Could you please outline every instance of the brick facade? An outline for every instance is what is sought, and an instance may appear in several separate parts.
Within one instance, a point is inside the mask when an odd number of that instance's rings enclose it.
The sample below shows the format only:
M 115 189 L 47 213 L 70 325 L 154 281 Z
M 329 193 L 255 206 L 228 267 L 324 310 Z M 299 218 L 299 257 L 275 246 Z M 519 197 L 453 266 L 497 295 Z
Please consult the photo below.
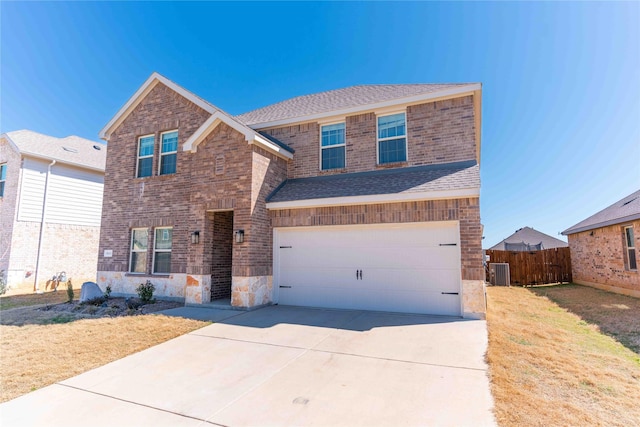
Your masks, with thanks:
M 210 114 L 162 84 L 157 84 L 110 135 L 98 265 L 100 286 L 111 285 L 115 293 L 132 293 L 137 283 L 149 279 L 160 284 L 161 295 L 197 303 L 228 296 L 230 276 L 231 301 L 233 306 L 252 307 L 272 302 L 273 248 L 273 227 L 434 221 L 460 221 L 463 286 L 473 312 L 483 313 L 483 278 L 479 201 L 477 197 L 443 200 L 302 209 L 267 210 L 266 199 L 287 179 L 348 172 L 359 172 L 391 167 L 416 166 L 476 159 L 476 148 L 473 98 L 468 96 L 407 107 L 408 161 L 400 164 L 378 166 L 376 155 L 376 116 L 372 113 L 357 114 L 346 117 L 346 167 L 339 171 L 319 172 L 320 127 L 319 123 L 306 123 L 270 129 L 266 132 L 296 150 L 292 160 L 287 160 L 247 141 L 245 135 L 221 121 L 197 146 L 194 152 L 181 150 L 184 144 L 208 118 Z M 152 275 L 153 229 L 160 226 L 173 226 L 171 274 Z M 150 229 L 146 274 L 128 274 L 132 227 Z M 176 129 L 179 134 L 176 174 L 157 176 L 161 132 Z M 151 177 L 135 178 L 138 136 L 155 135 L 154 173 Z M 231 238 L 237 230 L 244 230 L 244 243 L 237 243 Z M 190 238 L 193 231 L 200 231 L 200 244 L 192 244 Z M 105 249 L 112 251 L 112 257 L 103 257 Z
M 629 271 L 625 253 L 623 227 L 633 225 L 636 251 L 636 264 L 640 266 L 640 221 L 636 220 L 630 223 L 613 225 L 567 235 L 571 253 L 573 282 L 588 285 L 615 292 L 640 297 L 640 271 Z
M 345 120 L 346 152 L 346 167 L 343 169 L 320 171 L 320 124 L 310 123 L 267 129 L 267 133 L 295 149 L 295 156 L 288 169 L 288 178 L 301 178 L 339 173 L 360 172 L 393 167 L 415 166 L 454 162 L 475 159 L 476 153 L 473 96 L 463 97 L 408 106 L 406 110 L 407 126 L 407 162 L 385 165 L 377 165 L 376 134 L 376 114 L 369 113 L 347 116 Z
M 13 231 L 16 213 L 17 205 L 21 163 L 21 156 L 14 150 L 10 147 L 9 143 L 6 139 L 0 138 L 0 164 L 6 164 L 6 178 L 3 197 L 0 197 L 0 270 L 3 270 L 8 277 L 10 267 L 10 263 Z

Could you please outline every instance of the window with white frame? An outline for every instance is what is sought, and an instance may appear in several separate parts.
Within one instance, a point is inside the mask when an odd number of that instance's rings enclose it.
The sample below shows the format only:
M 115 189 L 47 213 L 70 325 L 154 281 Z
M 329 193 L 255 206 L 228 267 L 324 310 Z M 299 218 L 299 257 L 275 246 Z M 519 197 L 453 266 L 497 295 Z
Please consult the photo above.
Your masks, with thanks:
M 154 252 L 153 272 L 161 274 L 170 273 L 171 269 L 172 232 L 172 228 L 170 227 L 155 228 Z
M 321 127 L 321 169 L 324 170 L 336 169 L 345 167 L 345 123 L 340 123 L 336 124 L 326 125 Z
M 634 233 L 633 226 L 624 227 L 624 232 L 625 254 L 627 259 L 626 266 L 628 270 L 637 270 L 636 251 L 634 237 Z
M 153 175 L 153 159 L 155 138 L 154 135 L 139 137 L 138 148 L 137 177 L 147 177 Z
M 130 267 L 129 271 L 133 273 L 146 273 L 147 269 L 147 259 L 148 237 L 148 229 L 144 228 L 133 228 L 131 236 L 131 248 Z
M 379 116 L 377 120 L 378 136 L 378 164 L 382 164 L 406 161 L 407 157 L 406 142 L 406 118 L 405 113 L 398 113 L 393 115 Z
M 177 153 L 178 143 L 178 131 L 172 131 L 170 132 L 165 132 L 161 134 L 161 147 L 160 160 L 159 175 L 172 174 L 176 172 Z
M 6 178 L 6 173 L 7 167 L 6 163 L 4 164 L 0 164 L 0 197 L 4 197 L 4 193 Z

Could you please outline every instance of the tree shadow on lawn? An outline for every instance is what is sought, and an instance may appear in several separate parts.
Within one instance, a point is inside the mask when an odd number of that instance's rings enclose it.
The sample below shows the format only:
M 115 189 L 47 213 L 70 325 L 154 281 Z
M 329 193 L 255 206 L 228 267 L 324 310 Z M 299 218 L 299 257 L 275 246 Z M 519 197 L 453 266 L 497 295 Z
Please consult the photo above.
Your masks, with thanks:
M 586 322 L 597 325 L 601 332 L 613 338 L 634 352 L 640 355 L 640 299 L 585 286 L 573 284 L 544 286 L 529 288 L 534 294 L 547 297 L 561 307 L 578 316 Z

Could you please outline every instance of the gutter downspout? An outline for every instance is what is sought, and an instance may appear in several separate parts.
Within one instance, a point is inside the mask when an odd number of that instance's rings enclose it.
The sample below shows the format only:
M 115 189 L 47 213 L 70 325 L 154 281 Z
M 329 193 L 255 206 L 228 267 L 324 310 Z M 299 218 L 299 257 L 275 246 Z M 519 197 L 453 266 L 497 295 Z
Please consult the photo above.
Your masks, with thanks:
M 41 256 L 41 252 L 44 230 L 45 220 L 48 189 L 49 178 L 51 173 L 51 168 L 56 164 L 56 160 L 52 160 L 48 167 L 45 183 L 44 191 L 42 212 L 40 229 L 36 262 L 34 284 L 34 291 L 40 294 L 44 292 L 40 290 L 38 284 L 39 272 L 39 268 Z

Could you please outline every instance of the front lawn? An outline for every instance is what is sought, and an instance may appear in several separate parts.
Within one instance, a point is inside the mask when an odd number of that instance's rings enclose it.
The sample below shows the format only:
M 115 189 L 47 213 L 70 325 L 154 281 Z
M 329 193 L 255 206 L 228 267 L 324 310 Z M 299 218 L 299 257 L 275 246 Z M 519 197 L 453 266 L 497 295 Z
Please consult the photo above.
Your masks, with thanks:
M 109 317 L 84 319 L 76 314 L 52 310 L 42 311 L 40 305 L 66 301 L 66 290 L 37 295 L 35 294 L 3 296 L 0 300 L 3 309 L 0 313 L 0 403 L 40 388 L 82 373 L 202 327 L 209 323 L 162 315 L 148 314 L 120 317 Z
M 636 425 L 640 417 L 638 398 L 640 394 L 640 355 L 636 346 L 639 332 L 640 300 L 576 285 L 561 285 L 535 288 L 488 287 L 488 314 L 489 346 L 487 355 L 495 404 L 496 417 L 500 426 L 553 426 L 616 425 L 623 426 Z

